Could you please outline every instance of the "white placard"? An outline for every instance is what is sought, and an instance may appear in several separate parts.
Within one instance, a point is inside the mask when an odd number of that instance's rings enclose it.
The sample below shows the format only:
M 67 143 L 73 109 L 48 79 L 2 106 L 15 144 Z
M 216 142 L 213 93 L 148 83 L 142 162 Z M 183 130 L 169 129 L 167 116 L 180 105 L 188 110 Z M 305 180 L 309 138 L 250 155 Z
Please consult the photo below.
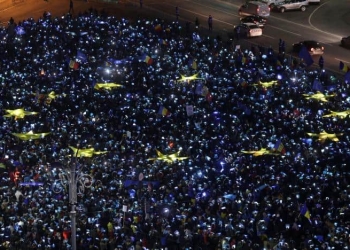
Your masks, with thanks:
M 125 205 L 123 205 L 123 209 L 122 210 L 123 212 L 127 212 L 127 206 Z

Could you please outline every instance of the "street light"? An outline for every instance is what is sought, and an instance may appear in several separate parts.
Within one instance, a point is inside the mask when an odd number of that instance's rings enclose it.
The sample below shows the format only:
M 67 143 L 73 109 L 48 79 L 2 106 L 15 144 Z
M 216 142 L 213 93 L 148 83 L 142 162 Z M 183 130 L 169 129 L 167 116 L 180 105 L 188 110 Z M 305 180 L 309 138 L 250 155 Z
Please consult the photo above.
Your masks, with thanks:
M 62 163 L 58 163 L 55 165 L 59 171 L 59 178 L 55 180 L 52 186 L 52 191 L 58 194 L 64 191 L 68 183 L 69 190 L 69 200 L 71 211 L 70 209 L 71 227 L 71 242 L 72 250 L 77 250 L 76 243 L 76 220 L 77 212 L 76 208 L 77 204 L 77 198 L 78 194 L 84 195 L 85 188 L 91 188 L 93 181 L 93 177 L 90 175 L 82 172 L 82 168 L 79 167 L 79 163 L 75 159 L 75 161 L 72 160 L 68 162 L 68 166 L 66 169 Z M 73 157 L 76 159 L 78 157 Z

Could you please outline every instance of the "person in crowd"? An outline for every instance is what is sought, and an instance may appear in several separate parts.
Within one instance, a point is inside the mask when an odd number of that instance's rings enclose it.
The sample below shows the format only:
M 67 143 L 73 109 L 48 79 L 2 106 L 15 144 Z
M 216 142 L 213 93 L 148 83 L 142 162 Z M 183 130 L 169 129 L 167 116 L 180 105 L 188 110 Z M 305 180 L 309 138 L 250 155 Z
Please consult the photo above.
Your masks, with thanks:
M 213 19 L 211 15 L 209 15 L 208 20 L 208 26 L 210 31 L 212 31 Z
M 231 46 L 218 38 L 213 39 L 197 34 L 196 39 L 181 37 L 175 32 L 179 25 L 156 19 L 130 21 L 93 10 L 75 16 L 28 19 L 17 24 L 13 40 L 6 40 L 8 29 L 0 28 L 0 36 L 6 38 L 0 45 L 0 107 L 0 249 L 71 249 L 71 231 L 69 183 L 71 170 L 75 169 L 77 181 L 76 228 L 77 249 L 231 249 L 349 249 L 349 138 L 348 133 L 350 101 L 348 87 L 344 80 L 325 74 L 321 79 L 318 70 L 306 69 L 301 63 L 291 66 L 293 58 L 262 47 Z

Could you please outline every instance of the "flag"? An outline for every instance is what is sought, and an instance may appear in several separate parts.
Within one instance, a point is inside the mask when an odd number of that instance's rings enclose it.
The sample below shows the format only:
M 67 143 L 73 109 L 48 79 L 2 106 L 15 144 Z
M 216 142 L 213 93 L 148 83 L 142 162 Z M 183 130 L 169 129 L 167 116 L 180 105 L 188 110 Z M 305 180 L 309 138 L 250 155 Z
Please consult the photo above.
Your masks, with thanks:
M 348 71 L 345 75 L 344 77 L 345 83 L 349 84 L 350 82 L 350 71 Z
M 199 95 L 206 97 L 209 92 L 208 88 L 202 84 L 197 84 L 195 92 L 198 96 Z
M 309 220 L 310 220 L 310 212 L 307 207 L 306 204 L 303 204 L 300 210 L 300 214 L 302 215 Z
M 245 115 L 251 115 L 251 109 L 246 105 L 239 102 L 238 101 L 237 107 L 238 105 L 238 108 L 242 110 Z
M 280 67 L 282 67 L 282 64 L 280 60 L 278 58 L 276 64 L 276 65 Z
M 316 79 L 315 79 L 313 83 L 312 89 L 316 91 L 324 92 L 323 91 L 324 89 L 321 83 Z
M 189 61 L 188 66 L 195 70 L 197 70 L 197 61 L 192 58 L 190 58 Z
M 168 45 L 167 41 L 163 39 L 159 39 L 160 46 L 161 45 Z
M 348 72 L 349 70 L 348 66 L 341 61 L 339 63 L 339 69 L 344 72 Z
M 94 89 L 97 83 L 96 79 L 92 79 L 91 83 L 91 87 Z
M 159 115 L 168 116 L 170 115 L 170 112 L 165 107 L 161 106 L 160 107 L 158 113 Z
M 88 57 L 87 56 L 86 54 L 79 50 L 77 50 L 77 54 L 76 59 L 80 60 L 82 62 L 87 62 Z
M 323 242 L 324 241 L 324 237 L 321 235 L 316 235 L 315 237 L 319 242 Z
M 0 164 L 0 169 L 6 169 L 6 168 L 5 164 L 1 163 Z
M 259 192 L 263 190 L 268 187 L 271 187 L 269 185 L 265 184 L 262 185 L 257 188 L 256 187 L 256 191 L 260 191 Z
M 308 66 L 312 65 L 314 62 L 312 58 L 312 57 L 309 52 L 305 46 L 302 46 L 302 47 L 299 53 L 299 58 L 303 59 L 303 60 L 306 64 Z
M 113 60 L 112 62 L 116 65 L 122 65 L 128 63 L 128 60 L 126 59 L 123 59 L 119 60 Z
M 246 79 L 241 78 L 240 83 L 241 87 L 245 88 L 249 86 L 248 85 L 247 81 L 244 80 Z
M 244 56 L 243 54 L 241 62 L 243 63 L 241 64 L 248 64 L 249 60 L 249 58 Z
M 193 105 L 186 105 L 186 110 L 187 116 L 192 116 L 194 114 L 194 110 Z
M 112 66 L 112 63 L 108 61 L 105 61 L 105 67 L 109 67 Z
M 208 102 L 211 102 L 212 100 L 212 95 L 210 93 L 208 88 L 202 84 L 197 84 L 195 91 L 196 94 L 205 97 Z
M 155 31 L 159 32 L 162 31 L 162 27 L 161 24 L 159 24 L 155 26 Z
M 282 142 L 280 141 L 282 140 L 278 140 L 276 143 L 274 149 L 275 147 L 275 151 L 276 150 L 282 154 L 285 154 L 286 152 L 285 148 Z
M 208 94 L 206 96 L 206 100 L 210 103 L 211 102 L 213 98 L 211 94 L 208 92 Z
M 153 59 L 149 56 L 148 55 L 144 55 L 142 58 L 143 62 L 145 62 L 147 65 L 151 65 L 153 63 Z
M 79 68 L 79 64 L 75 61 L 74 60 L 70 60 L 69 65 L 70 68 L 76 70 Z
M 222 197 L 231 201 L 234 201 L 236 199 L 237 195 L 233 194 L 227 194 Z

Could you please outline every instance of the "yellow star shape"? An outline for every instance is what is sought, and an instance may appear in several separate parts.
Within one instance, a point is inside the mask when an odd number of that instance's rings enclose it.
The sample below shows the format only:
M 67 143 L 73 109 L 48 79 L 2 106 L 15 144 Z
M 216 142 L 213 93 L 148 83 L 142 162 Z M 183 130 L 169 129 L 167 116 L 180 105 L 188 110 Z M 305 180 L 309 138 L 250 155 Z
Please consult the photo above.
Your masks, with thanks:
M 198 76 L 198 72 L 197 74 L 195 74 L 191 76 L 185 77 L 187 76 L 181 75 L 181 79 L 177 80 L 179 82 L 189 82 L 193 80 L 195 80 L 204 79 L 202 78 L 196 77 Z
M 328 139 L 335 142 L 337 142 L 340 140 L 336 137 L 339 136 L 343 135 L 343 133 L 337 134 L 330 134 L 324 131 L 318 134 L 316 133 L 308 133 L 306 134 L 312 137 L 318 137 L 318 140 L 322 142 L 322 143 L 326 141 Z
M 262 86 L 264 88 L 268 88 L 272 87 L 276 85 L 278 85 L 278 81 L 276 80 L 272 80 L 274 81 L 264 82 L 260 82 L 257 84 L 252 85 L 255 86 Z
M 324 93 L 318 92 L 315 94 L 304 94 L 302 95 L 306 97 L 305 98 L 309 100 L 309 99 L 313 99 L 323 102 L 328 102 L 327 98 L 334 97 L 335 95 L 336 94 L 326 95 L 322 94 Z
M 23 118 L 27 115 L 35 115 L 39 113 L 35 112 L 32 112 L 26 111 L 23 109 L 17 109 L 13 110 L 5 110 L 7 114 L 3 116 L 6 117 L 15 117 L 16 119 Z
M 39 93 L 41 94 L 36 93 L 32 93 L 37 96 L 39 100 L 37 101 L 41 100 L 46 99 L 47 104 L 48 103 L 52 103 L 50 102 L 55 99 L 60 95 L 58 95 L 53 91 L 52 91 L 48 94 Z
M 121 87 L 124 85 L 113 83 L 98 83 L 96 84 L 95 84 L 94 88 L 97 90 L 104 89 L 109 90 L 113 90 L 111 89 Z
M 69 147 L 74 153 L 74 157 L 93 157 L 94 155 L 98 155 L 107 153 L 109 151 L 95 151 L 95 149 L 94 148 L 80 149 L 70 146 Z
M 166 155 L 162 154 L 160 151 L 156 150 L 157 154 L 158 157 L 154 158 L 150 158 L 147 160 L 159 160 L 164 161 L 168 163 L 174 163 L 172 162 L 188 159 L 188 157 L 179 157 L 180 151 L 177 152 L 177 153 Z
M 48 94 L 48 98 L 52 99 L 52 100 L 56 99 L 59 95 L 58 95 L 53 91 L 52 91 Z
M 330 111 L 331 113 L 327 115 L 322 116 L 324 117 L 334 117 L 338 116 L 343 119 L 347 117 L 349 114 L 350 116 L 350 110 L 345 110 L 347 111 L 342 111 L 338 112 L 334 111 Z
M 259 149 L 261 150 L 255 151 L 241 151 L 242 153 L 247 154 L 252 154 L 254 156 L 272 155 L 282 155 L 279 152 L 272 150 L 264 148 Z
M 32 140 L 35 139 L 39 139 L 43 138 L 47 135 L 51 133 L 33 133 L 33 131 L 29 131 L 28 133 L 12 133 L 12 135 L 13 135 L 24 141 Z

